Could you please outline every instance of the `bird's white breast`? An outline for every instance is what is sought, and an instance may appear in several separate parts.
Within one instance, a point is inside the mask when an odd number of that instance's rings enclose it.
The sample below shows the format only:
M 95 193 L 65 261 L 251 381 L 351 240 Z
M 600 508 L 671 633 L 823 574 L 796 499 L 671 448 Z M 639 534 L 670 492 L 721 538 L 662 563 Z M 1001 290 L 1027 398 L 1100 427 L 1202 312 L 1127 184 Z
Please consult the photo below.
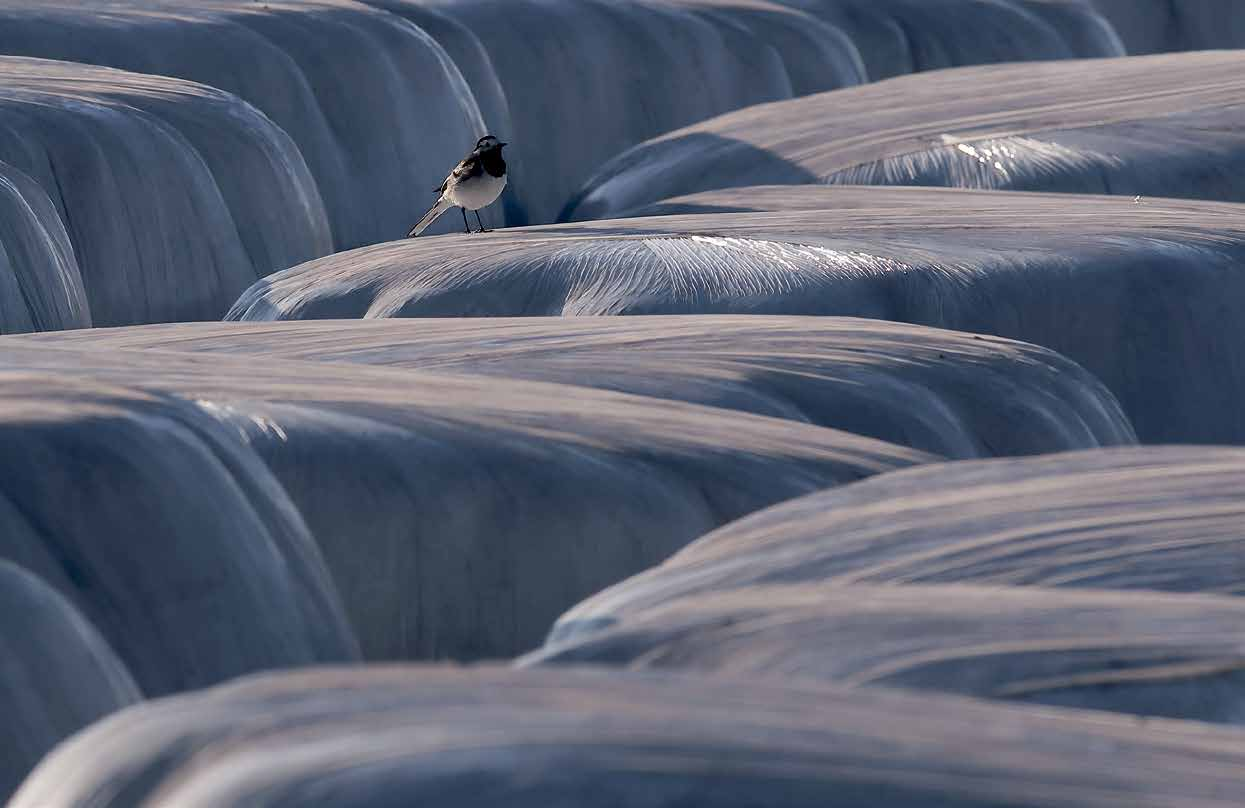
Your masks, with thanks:
M 506 185 L 506 176 L 496 177 L 484 172 L 480 175 L 464 179 L 446 189 L 445 196 L 456 205 L 468 210 L 478 210 L 485 207 L 495 201 Z

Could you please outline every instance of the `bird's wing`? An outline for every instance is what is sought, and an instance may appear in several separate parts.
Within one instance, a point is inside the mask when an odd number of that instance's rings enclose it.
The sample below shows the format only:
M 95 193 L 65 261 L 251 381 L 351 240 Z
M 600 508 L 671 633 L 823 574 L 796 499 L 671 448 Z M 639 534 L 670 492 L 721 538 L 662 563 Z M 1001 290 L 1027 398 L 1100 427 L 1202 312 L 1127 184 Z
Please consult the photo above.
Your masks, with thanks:
M 472 176 L 478 175 L 483 171 L 481 161 L 477 155 L 474 154 L 469 156 L 460 162 L 451 173 L 451 177 L 457 181 Z
M 482 174 L 483 168 L 478 153 L 474 152 L 461 160 L 437 190 L 438 193 L 444 193 L 450 184 L 456 184 L 463 179 Z

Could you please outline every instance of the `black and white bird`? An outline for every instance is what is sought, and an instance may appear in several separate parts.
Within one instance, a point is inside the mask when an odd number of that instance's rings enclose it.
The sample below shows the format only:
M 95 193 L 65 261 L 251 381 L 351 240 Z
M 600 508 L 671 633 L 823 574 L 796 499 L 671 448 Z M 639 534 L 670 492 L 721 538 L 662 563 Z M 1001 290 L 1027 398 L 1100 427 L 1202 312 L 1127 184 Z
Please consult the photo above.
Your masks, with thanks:
M 478 211 L 496 200 L 506 185 L 506 164 L 502 156 L 502 148 L 508 144 L 491 135 L 487 135 L 479 139 L 474 149 L 459 163 L 436 191 L 439 195 L 437 201 L 410 231 L 407 237 L 411 238 L 419 235 L 449 208 L 457 206 L 462 212 L 466 233 L 472 233 L 465 213 L 469 210 L 474 211 L 480 228 L 479 232 L 486 232 L 481 221 Z

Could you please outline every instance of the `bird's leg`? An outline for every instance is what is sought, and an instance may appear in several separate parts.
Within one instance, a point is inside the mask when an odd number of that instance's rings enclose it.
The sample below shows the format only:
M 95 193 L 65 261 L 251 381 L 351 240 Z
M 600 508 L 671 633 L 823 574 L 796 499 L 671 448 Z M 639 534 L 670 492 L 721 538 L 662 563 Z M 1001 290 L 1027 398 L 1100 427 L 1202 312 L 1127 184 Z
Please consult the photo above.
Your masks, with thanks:
M 475 214 L 480 228 L 478 232 L 492 232 L 485 229 L 480 218 L 479 211 L 476 209 Z
M 468 235 L 472 233 L 469 226 L 468 220 L 466 216 L 466 212 L 465 208 L 460 208 L 464 222 L 465 231 Z

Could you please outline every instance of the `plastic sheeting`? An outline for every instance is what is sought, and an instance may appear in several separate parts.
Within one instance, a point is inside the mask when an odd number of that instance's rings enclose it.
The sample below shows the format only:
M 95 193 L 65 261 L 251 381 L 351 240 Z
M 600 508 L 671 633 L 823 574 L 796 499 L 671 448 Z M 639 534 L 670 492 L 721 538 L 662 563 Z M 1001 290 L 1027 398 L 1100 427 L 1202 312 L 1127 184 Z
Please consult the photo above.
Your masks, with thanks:
M 622 153 L 599 170 L 563 212 L 568 220 L 609 219 L 671 196 L 745 185 L 810 183 L 920 185 L 1175 197 L 1245 201 L 1245 108 L 1239 102 L 1245 90 L 1245 54 L 1229 51 L 975 67 L 921 74 L 742 110 L 667 134 Z
M 1237 562 L 1245 535 L 1241 527 L 1245 504 L 1245 450 L 1232 448 L 1147 447 L 932 465 L 784 503 L 706 535 L 660 566 L 594 596 L 562 616 L 550 637 L 554 643 L 614 624 L 620 617 L 693 595 L 767 584 L 936 584 L 959 583 L 1238 594 L 1245 590 L 1245 566 Z
M 498 136 L 511 143 L 506 158 L 514 161 L 507 216 L 510 223 L 553 222 L 569 197 L 598 166 L 622 150 L 659 134 L 740 107 L 859 83 L 866 78 L 856 49 L 842 32 L 808 15 L 760 0 L 641 0 L 622 4 L 608 0 L 582 0 L 573 4 L 487 0 L 412 3 L 377 0 L 374 4 L 422 23 L 431 9 L 469 29 L 480 42 L 505 97 L 512 130 L 490 123 Z M 454 163 L 442 167 L 442 177 Z
M 290 499 L 259 458 L 208 414 L 189 402 L 70 377 L 3 372 L 0 381 L 0 557 L 29 570 L 68 599 L 112 647 L 147 697 L 203 686 L 256 670 L 356 659 L 357 650 L 319 552 Z
M 341 249 L 401 237 L 431 202 L 431 192 L 480 135 L 484 125 L 476 100 L 454 61 L 428 33 L 400 17 L 345 0 L 258 3 L 239 0 L 184 2 L 177 0 L 55 0 L 33 4 L 19 0 L 0 1 L 0 52 L 95 64 L 198 81 L 237 95 L 263 112 L 295 142 L 316 183 L 328 215 L 334 247 Z M 247 182 L 240 165 L 232 182 Z M 278 207 L 294 207 L 288 199 Z M 141 201 L 139 191 L 128 195 Z
M 69 236 L 51 199 L 32 178 L 0 161 L 0 334 L 89 327 L 91 323 L 90 311 L 82 279 Z
M 822 679 L 858 687 L 882 685 L 1060 706 L 1239 724 L 1245 723 L 1245 661 L 1240 650 L 1245 601 L 1235 598 L 1132 592 L 1069 591 L 1027 587 L 931 586 L 828 586 L 818 583 L 754 586 L 702 593 L 626 616 L 613 628 L 543 649 L 522 660 L 524 665 L 601 664 L 637 669 L 666 669 L 698 674 Z
M 244 320 L 407 317 L 712 313 L 843 315 L 902 321 L 1019 339 L 1053 349 L 1077 362 L 1103 381 L 1118 398 L 1143 442 L 1245 443 L 1245 363 L 1238 350 L 1240 321 L 1233 301 L 1245 300 L 1245 277 L 1237 271 L 1245 257 L 1245 206 L 1164 199 L 987 193 L 940 189 L 832 188 L 803 186 L 731 192 L 654 209 L 674 212 L 775 207 L 778 211 L 615 220 L 399 243 L 330 256 L 269 277 L 245 292 L 228 316 Z
M 1240 15 L 1240 5 L 1233 0 L 1080 0 L 1085 6 L 1090 7 L 1108 21 L 1121 37 L 1129 53 L 1140 54 L 1187 50 L 1234 49 L 1245 47 L 1245 18 Z M 1054 6 L 1060 0 L 1040 0 Z
M 149 0 L 29 3 L 7 0 L 0 4 L 0 53 L 61 59 L 192 79 L 232 92 L 261 109 L 296 141 L 323 197 L 337 250 L 399 238 L 436 198 L 432 191 L 486 129 L 508 141 L 512 188 L 497 207 L 483 212 L 488 225 L 554 220 L 570 194 L 608 157 L 647 138 L 745 105 L 863 82 L 860 55 L 844 33 L 808 15 L 760 0 L 654 0 L 620 5 L 602 0 L 564 4 L 486 0 L 440 2 L 321 0 L 305 3 Z M 431 232 L 454 230 L 450 219 Z
M 1087 372 L 1053 352 L 1008 340 L 856 318 L 671 316 L 614 318 L 516 318 L 200 324 L 115 329 L 87 334 L 43 335 L 27 344 L 164 351 L 364 364 L 554 382 L 703 404 L 827 426 L 955 458 L 1036 453 L 1134 443 L 1134 432 L 1111 394 Z
M 0 159 L 36 182 L 46 200 L 26 183 L 22 197 L 46 236 L 44 270 L 32 261 L 20 269 L 28 286 L 34 273 L 45 278 L 33 308 L 41 327 L 96 326 L 171 320 L 218 319 L 241 290 L 268 273 L 329 252 L 331 244 L 321 198 L 297 148 L 281 130 L 254 108 L 220 90 L 179 80 L 56 61 L 0 57 Z M 5 330 L 37 326 L 33 318 Z M 79 283 L 85 292 L 89 315 L 79 299 Z M 67 231 L 72 253 L 60 236 Z
M 827 808 L 924 805 L 945 808 L 1070 805 L 1213 808 L 1245 802 L 1245 735 L 1232 729 L 1192 722 L 1151 721 L 1140 730 L 1137 719 L 1049 708 L 1037 710 L 927 693 L 912 694 L 880 689 L 847 690 L 821 685 L 610 672 L 465 670 L 396 667 L 358 670 L 326 669 L 263 677 L 124 711 L 82 733 L 50 755 L 29 778 L 12 803 L 13 808 L 69 808 L 86 802 L 104 808 L 173 804 L 194 808 L 235 806 L 384 806 L 442 804 L 467 808 L 602 805 L 634 808 L 696 804 L 740 808 L 762 805 Z
M 467 26 L 479 39 L 505 95 L 513 130 L 504 130 L 520 163 L 513 179 L 510 223 L 553 222 L 569 198 L 602 163 L 640 141 L 729 110 L 844 87 L 912 71 L 986 62 L 1124 55 L 1118 39 L 1102 18 L 1090 9 L 994 0 L 793 0 L 779 4 L 762 0 L 635 0 L 625 3 L 591 0 L 567 4 L 494 0 L 368 0 L 372 4 L 408 17 L 442 39 L 428 15 L 434 11 Z
M 4 661 L 0 666 L 0 708 L 5 716 L 6 730 L 0 737 L 0 799 L 7 799 L 42 756 L 61 740 L 107 714 L 138 701 L 141 694 L 128 671 L 96 629 L 70 603 L 35 576 L 9 562 L 0 560 L 0 612 L 6 620 L 0 638 Z
M 1101 15 L 1087 6 L 1027 0 L 781 0 L 788 5 L 801 8 L 844 31 L 861 52 L 871 81 L 908 73 L 974 64 L 1082 57 L 1123 56 L 1126 51 L 1112 27 Z
M 297 507 L 318 543 L 366 655 L 372 658 L 496 658 L 535 648 L 559 613 L 602 587 L 640 571 L 721 524 L 785 499 L 935 458 L 930 454 L 810 424 L 674 401 L 551 383 L 334 363 L 168 352 L 26 346 L 9 337 L 0 352 L 0 366 L 128 385 L 185 399 L 260 456 Z M 239 527 L 230 543 L 195 543 L 235 564 L 248 563 L 229 547 L 254 533 Z M 222 520 L 246 518 L 244 504 L 219 499 L 214 509 Z M 152 506 L 188 509 L 170 494 Z M 30 484 L 38 490 L 56 491 L 54 483 L 40 478 Z M 245 616 L 219 622 L 222 631 Z
M 623 5 L 597 0 L 565 4 L 492 0 L 318 0 L 309 4 L 133 0 L 123 3 L 26 3 L 10 0 L 0 6 L 0 52 L 95 63 L 197 80 L 236 93 L 268 114 L 298 142 L 325 200 L 338 250 L 399 237 L 431 201 L 430 191 L 485 128 L 511 142 L 512 183 L 497 211 L 485 211 L 490 224 L 552 221 L 591 173 L 618 152 L 660 134 L 740 107 L 843 87 L 901 73 L 967 64 L 1123 54 L 1118 38 L 1101 17 L 1085 6 L 1050 6 L 1030 0 L 940 0 L 937 5 L 909 0 L 828 0 L 775 3 L 764 0 L 638 0 Z

